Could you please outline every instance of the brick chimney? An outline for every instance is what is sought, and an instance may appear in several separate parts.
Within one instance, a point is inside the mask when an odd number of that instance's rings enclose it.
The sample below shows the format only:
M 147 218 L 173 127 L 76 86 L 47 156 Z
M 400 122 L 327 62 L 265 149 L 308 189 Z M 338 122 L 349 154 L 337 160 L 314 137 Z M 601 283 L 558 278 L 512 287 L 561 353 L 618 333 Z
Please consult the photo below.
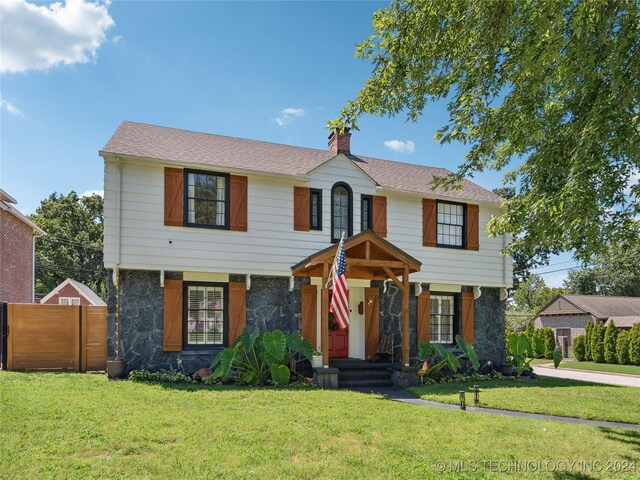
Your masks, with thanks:
M 328 144 L 329 150 L 337 154 L 343 153 L 346 155 L 350 155 L 350 139 L 351 135 L 349 132 L 350 128 L 345 128 L 344 133 L 338 133 L 334 130 L 331 134 L 328 139 Z

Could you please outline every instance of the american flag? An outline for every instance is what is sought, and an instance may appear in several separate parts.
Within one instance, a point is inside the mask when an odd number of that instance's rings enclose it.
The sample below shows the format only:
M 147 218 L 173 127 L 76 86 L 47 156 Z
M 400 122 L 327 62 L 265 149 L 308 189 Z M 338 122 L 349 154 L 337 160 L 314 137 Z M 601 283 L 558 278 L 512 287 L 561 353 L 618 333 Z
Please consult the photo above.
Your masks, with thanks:
M 349 324 L 348 294 L 346 272 L 346 257 L 344 247 L 344 234 L 343 234 L 338 247 L 332 269 L 333 289 L 330 311 L 333 315 L 339 327 L 343 330 L 347 328 Z

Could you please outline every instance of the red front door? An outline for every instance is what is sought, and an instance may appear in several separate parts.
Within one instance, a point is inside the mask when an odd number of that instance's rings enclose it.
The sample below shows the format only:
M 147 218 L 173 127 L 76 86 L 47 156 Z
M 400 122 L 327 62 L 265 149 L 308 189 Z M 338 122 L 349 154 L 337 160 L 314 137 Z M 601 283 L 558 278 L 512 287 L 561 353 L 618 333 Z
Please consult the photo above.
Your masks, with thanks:
M 329 358 L 348 358 L 348 332 L 344 330 L 329 330 Z

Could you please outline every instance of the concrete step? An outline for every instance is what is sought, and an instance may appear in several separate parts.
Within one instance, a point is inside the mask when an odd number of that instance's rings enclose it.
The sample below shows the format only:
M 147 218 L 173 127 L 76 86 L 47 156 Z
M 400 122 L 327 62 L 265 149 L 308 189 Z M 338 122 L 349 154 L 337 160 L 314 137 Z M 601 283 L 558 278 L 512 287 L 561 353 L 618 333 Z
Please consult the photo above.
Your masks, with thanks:
M 330 361 L 330 366 L 341 370 L 378 370 L 387 368 L 391 368 L 397 364 L 392 363 L 388 362 L 375 362 L 365 361 L 357 359 L 336 359 Z
M 371 379 L 369 380 L 378 379 L 391 379 L 391 371 L 386 369 L 382 370 L 339 370 L 339 380 L 356 380 L 363 379 L 361 380 Z
M 374 387 L 392 387 L 393 385 L 391 379 L 364 379 L 362 380 L 347 380 L 345 381 L 339 380 L 339 388 L 351 388 Z

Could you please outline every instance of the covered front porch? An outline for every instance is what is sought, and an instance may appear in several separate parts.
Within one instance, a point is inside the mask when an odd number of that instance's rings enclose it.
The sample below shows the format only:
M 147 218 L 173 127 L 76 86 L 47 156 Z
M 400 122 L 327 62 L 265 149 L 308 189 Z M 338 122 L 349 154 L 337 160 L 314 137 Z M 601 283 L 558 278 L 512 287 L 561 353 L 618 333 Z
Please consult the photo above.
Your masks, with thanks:
M 381 341 L 379 299 L 380 289 L 362 286 L 362 282 L 371 280 L 392 281 L 401 293 L 401 338 L 393 341 L 401 341 L 401 367 L 409 367 L 410 351 L 409 316 L 410 274 L 420 271 L 421 263 L 417 260 L 372 231 L 366 231 L 346 239 L 344 244 L 347 268 L 346 274 L 350 290 L 350 315 L 353 319 L 353 326 L 363 333 L 363 351 L 356 357 L 367 360 L 378 360 L 378 353 Z M 313 345 L 322 352 L 324 369 L 330 369 L 330 358 L 329 304 L 331 291 L 330 272 L 338 247 L 337 243 L 318 252 L 292 267 L 292 275 L 299 277 L 311 277 L 312 284 L 303 287 L 302 318 L 302 334 L 311 340 Z M 320 305 L 316 311 L 316 301 Z M 355 344 L 352 337 L 351 344 Z

